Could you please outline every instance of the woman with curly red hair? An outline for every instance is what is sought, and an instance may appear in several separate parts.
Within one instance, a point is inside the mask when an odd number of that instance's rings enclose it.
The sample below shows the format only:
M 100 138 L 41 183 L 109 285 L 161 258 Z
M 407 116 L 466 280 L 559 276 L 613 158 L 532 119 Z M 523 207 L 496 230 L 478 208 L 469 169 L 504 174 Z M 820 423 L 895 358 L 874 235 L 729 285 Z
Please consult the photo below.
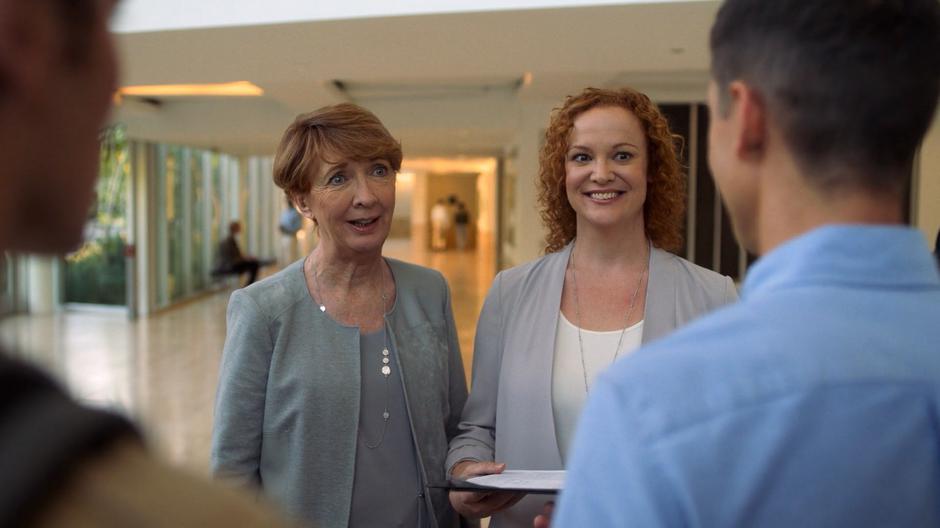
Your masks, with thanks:
M 737 298 L 732 280 L 666 252 L 680 247 L 685 198 L 684 180 L 666 119 L 647 96 L 629 88 L 610 90 L 589 88 L 565 101 L 552 115 L 541 152 L 538 184 L 542 220 L 548 232 L 545 257 L 500 273 L 489 291 L 478 324 L 475 345 L 472 392 L 461 417 L 460 434 L 451 441 L 446 467 L 455 478 L 497 472 L 508 469 L 562 469 L 578 416 L 594 377 L 609 364 L 696 317 Z M 507 493 L 451 492 L 450 499 L 456 510 L 469 518 L 495 514 L 492 527 L 531 526 L 534 515 L 540 512 L 544 499 Z

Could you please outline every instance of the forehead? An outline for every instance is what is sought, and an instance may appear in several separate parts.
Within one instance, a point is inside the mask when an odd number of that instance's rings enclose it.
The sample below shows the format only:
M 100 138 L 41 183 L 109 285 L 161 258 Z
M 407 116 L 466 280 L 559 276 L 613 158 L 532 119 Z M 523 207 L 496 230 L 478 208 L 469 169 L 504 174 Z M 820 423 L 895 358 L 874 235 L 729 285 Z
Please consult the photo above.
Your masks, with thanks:
M 378 161 L 387 161 L 383 159 L 370 159 L 354 156 L 335 154 L 329 154 L 320 157 L 317 161 L 315 173 L 322 175 L 338 167 L 352 167 L 354 168 L 368 166 Z
M 576 117 L 569 135 L 569 144 L 574 147 L 585 143 L 598 144 L 616 144 L 627 142 L 636 145 L 645 144 L 646 136 L 640 121 L 633 113 L 626 109 L 616 106 L 606 106 L 593 108 Z

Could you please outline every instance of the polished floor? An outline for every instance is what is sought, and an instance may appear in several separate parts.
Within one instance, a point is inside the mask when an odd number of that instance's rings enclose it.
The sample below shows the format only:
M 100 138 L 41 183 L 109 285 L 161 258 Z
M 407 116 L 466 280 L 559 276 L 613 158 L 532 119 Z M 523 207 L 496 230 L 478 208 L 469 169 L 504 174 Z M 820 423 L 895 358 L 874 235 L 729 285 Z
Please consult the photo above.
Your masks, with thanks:
M 154 448 L 175 464 L 203 474 L 207 473 L 214 394 L 225 333 L 225 311 L 230 289 L 223 289 L 151 316 L 130 322 L 120 311 L 69 311 L 47 316 L 12 316 L 0 322 L 0 340 L 4 345 L 43 365 L 57 375 L 77 398 L 91 404 L 118 408 L 135 418 L 143 427 Z M 453 305 L 466 369 L 469 377 L 473 337 L 478 313 L 494 274 L 494 257 L 491 244 L 483 243 L 480 250 L 435 252 L 426 251 L 420 241 L 388 240 L 384 250 L 387 256 L 438 269 L 446 276 L 452 289 Z

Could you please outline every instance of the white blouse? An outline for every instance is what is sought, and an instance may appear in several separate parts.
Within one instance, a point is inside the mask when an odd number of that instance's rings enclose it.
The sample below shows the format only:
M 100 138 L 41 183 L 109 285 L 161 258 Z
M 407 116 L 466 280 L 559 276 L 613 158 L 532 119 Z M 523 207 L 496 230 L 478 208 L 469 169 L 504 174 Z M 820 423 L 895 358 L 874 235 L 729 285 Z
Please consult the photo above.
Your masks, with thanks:
M 622 357 L 639 348 L 642 340 L 643 320 L 624 330 L 606 331 L 602 332 L 581 330 L 581 341 L 583 345 L 583 367 L 582 363 L 582 348 L 579 344 L 578 327 L 569 321 L 559 310 L 559 314 L 555 340 L 553 369 L 552 374 L 552 403 L 556 436 L 563 464 L 567 463 L 567 453 L 573 440 L 578 418 L 586 401 L 585 372 L 589 389 L 597 376 L 612 363 L 616 357 Z M 619 353 L 615 349 L 622 333 L 623 337 Z

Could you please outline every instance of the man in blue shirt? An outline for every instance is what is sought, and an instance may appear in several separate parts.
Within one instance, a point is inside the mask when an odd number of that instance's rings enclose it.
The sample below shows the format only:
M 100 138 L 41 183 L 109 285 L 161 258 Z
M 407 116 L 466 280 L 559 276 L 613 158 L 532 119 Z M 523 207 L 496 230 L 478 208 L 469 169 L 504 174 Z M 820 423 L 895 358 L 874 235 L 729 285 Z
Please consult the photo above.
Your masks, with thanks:
M 740 302 L 704 318 L 615 364 L 595 385 L 578 429 L 566 486 L 554 519 L 555 526 L 940 526 L 940 275 L 922 234 L 902 225 L 904 200 L 916 150 L 934 115 L 940 82 L 940 3 L 934 0 L 726 0 L 711 33 L 712 68 L 709 162 L 741 244 L 760 258 L 746 276 Z

